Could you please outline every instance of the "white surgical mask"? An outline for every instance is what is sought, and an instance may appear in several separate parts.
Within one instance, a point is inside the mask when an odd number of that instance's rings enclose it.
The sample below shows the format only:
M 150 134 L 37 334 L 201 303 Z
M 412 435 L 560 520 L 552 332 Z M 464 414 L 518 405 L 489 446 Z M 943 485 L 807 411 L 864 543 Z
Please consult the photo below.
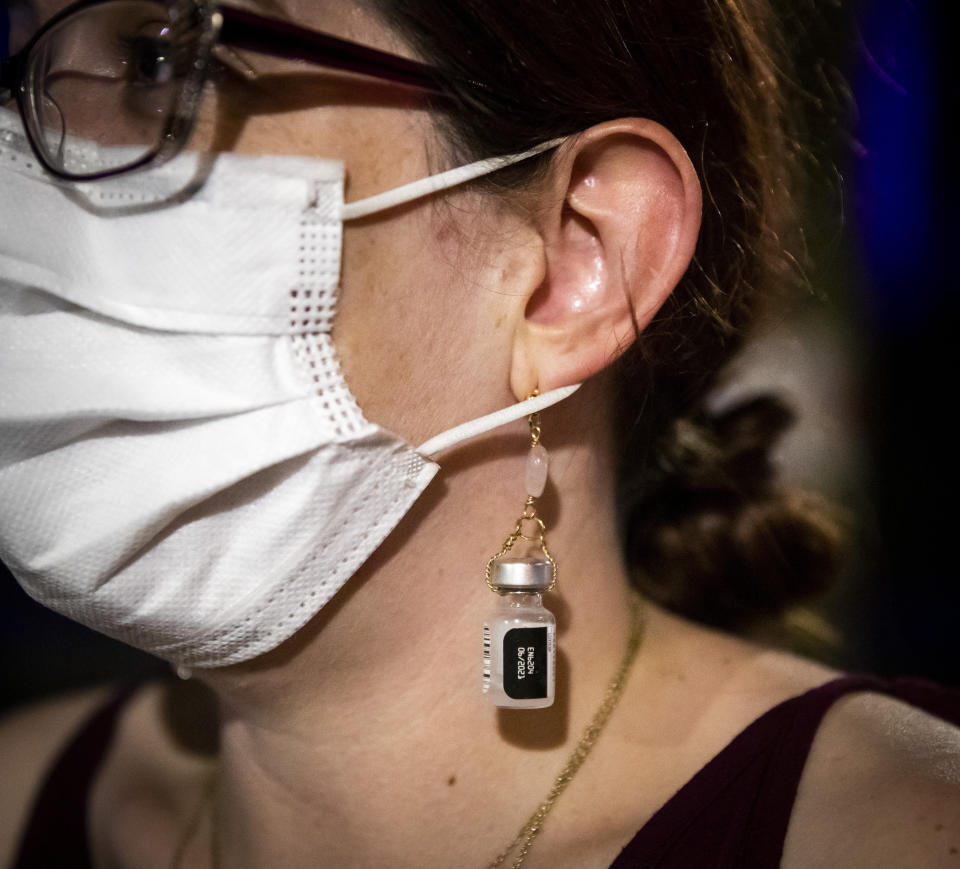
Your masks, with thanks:
M 0 556 L 32 597 L 72 619 L 183 666 L 216 667 L 247 660 L 280 644 L 318 612 L 390 533 L 439 469 L 430 456 L 456 443 L 558 401 L 574 388 L 555 391 L 444 433 L 416 449 L 363 417 L 340 372 L 331 336 L 339 280 L 342 222 L 427 195 L 529 156 L 522 154 L 465 166 L 347 206 L 342 201 L 344 169 L 340 162 L 293 157 L 220 155 L 209 165 L 189 153 L 152 172 L 72 187 L 58 186 L 37 167 L 14 114 L 0 112 Z M 202 183 L 171 206 L 171 194 L 200 176 Z

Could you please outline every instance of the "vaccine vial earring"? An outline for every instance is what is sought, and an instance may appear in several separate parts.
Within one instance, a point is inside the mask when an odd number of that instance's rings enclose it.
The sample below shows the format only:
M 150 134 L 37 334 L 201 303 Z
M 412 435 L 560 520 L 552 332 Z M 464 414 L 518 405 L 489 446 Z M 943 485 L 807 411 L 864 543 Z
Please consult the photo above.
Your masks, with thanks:
M 556 588 L 558 566 L 547 548 L 545 523 L 537 513 L 537 500 L 544 492 L 548 471 L 548 455 L 540 440 L 540 413 L 529 415 L 530 444 L 525 473 L 527 496 L 523 511 L 499 552 L 488 560 L 485 573 L 487 586 L 498 596 L 483 624 L 483 691 L 493 704 L 500 707 L 528 709 L 549 707 L 554 702 L 556 617 L 543 605 L 542 594 Z M 521 556 L 510 554 L 520 540 L 534 545 L 535 554 Z

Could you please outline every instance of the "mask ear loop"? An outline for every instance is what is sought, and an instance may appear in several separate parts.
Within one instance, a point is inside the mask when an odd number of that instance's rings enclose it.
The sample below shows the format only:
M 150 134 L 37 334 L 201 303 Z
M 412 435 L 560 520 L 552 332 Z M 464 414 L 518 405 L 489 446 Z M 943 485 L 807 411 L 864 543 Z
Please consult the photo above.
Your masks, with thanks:
M 545 521 L 537 514 L 537 498 L 541 496 L 546 484 L 548 469 L 548 453 L 540 442 L 541 432 L 539 409 L 528 415 L 528 422 L 530 429 L 530 452 L 528 456 L 525 478 L 527 489 L 527 497 L 523 511 L 516 521 L 514 529 L 504 542 L 499 552 L 488 560 L 485 570 L 486 583 L 492 591 L 499 591 L 493 580 L 493 573 L 496 563 L 510 551 L 519 540 L 538 544 L 544 557 L 551 566 L 552 581 L 543 591 L 551 591 L 557 587 L 557 565 L 547 546 Z M 532 535 L 526 534 L 524 525 L 533 522 L 535 527 Z M 539 390 L 534 390 L 527 400 L 535 398 L 539 395 Z
M 558 388 L 514 404 L 471 421 L 467 422 L 434 436 L 417 447 L 416 451 L 423 456 L 432 457 L 449 448 L 492 430 L 543 410 L 565 399 L 578 390 L 581 384 Z
M 340 219 L 347 221 L 366 217 L 456 186 L 489 174 L 557 147 L 565 141 L 565 136 L 542 143 L 524 152 L 484 159 L 417 180 L 390 190 L 342 205 Z

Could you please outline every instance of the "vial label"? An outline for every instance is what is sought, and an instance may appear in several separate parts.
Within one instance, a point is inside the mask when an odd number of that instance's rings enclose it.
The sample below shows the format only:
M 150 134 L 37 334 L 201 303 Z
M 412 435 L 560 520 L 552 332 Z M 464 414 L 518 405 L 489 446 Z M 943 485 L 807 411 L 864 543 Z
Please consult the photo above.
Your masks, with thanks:
M 505 693 L 512 699 L 539 699 L 548 697 L 548 628 L 544 626 L 540 627 L 514 628 L 506 632 L 503 639 L 503 685 Z
M 489 625 L 485 623 L 483 626 L 483 668 L 482 673 L 483 683 L 483 693 L 487 693 L 490 689 L 491 671 L 491 631 Z

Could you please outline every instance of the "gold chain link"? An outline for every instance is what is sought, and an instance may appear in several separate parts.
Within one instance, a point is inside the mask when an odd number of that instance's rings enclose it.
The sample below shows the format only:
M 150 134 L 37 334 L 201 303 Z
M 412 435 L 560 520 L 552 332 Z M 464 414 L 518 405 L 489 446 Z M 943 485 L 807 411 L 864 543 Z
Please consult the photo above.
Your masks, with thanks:
M 528 416 L 528 423 L 530 428 L 531 442 L 530 444 L 531 448 L 539 444 L 541 433 L 541 424 L 540 426 L 541 417 L 540 412 L 536 411 Z M 527 400 L 537 397 L 540 393 L 537 387 L 527 396 Z
M 538 543 L 543 554 L 551 566 L 551 582 L 543 591 L 551 591 L 556 588 L 558 571 L 556 562 L 549 551 L 546 540 L 546 525 L 537 513 L 536 498 L 532 495 L 528 495 L 521 515 L 516 521 L 514 529 L 504 542 L 499 552 L 488 560 L 485 570 L 486 583 L 491 590 L 498 591 L 492 579 L 493 568 L 496 561 L 506 555 L 519 540 Z M 528 422 L 530 430 L 530 447 L 532 448 L 539 444 L 541 436 L 540 411 L 528 415 Z M 524 534 L 524 522 L 535 522 L 538 529 L 535 537 Z M 540 394 L 538 389 L 534 389 L 527 397 L 528 400 Z
M 492 577 L 494 564 L 511 550 L 515 543 L 520 540 L 537 543 L 544 556 L 550 563 L 552 576 L 551 583 L 542 591 L 550 591 L 555 589 L 557 585 L 557 563 L 549 551 L 546 539 L 546 525 L 536 512 L 535 500 L 531 495 L 527 500 L 523 512 L 516 522 L 514 529 L 504 542 L 499 552 L 492 556 L 486 564 L 485 573 L 486 583 L 491 590 L 498 591 L 497 587 L 494 583 Z M 524 535 L 524 522 L 535 522 L 538 529 L 536 536 Z
M 541 435 L 540 412 L 536 412 L 529 415 L 528 420 L 530 428 L 531 442 L 530 444 L 531 448 L 539 444 Z

